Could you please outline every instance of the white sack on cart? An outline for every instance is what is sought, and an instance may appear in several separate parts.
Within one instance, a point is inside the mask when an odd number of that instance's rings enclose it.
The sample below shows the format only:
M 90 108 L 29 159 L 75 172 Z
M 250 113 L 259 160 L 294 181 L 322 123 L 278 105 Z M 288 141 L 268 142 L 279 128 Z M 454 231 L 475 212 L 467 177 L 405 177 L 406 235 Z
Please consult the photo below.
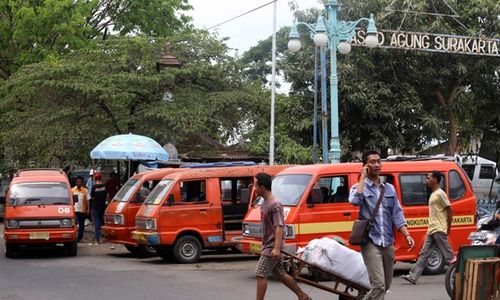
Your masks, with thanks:
M 324 237 L 326 238 L 316 239 L 309 242 L 305 249 L 299 249 L 299 252 L 303 252 L 302 257 L 305 261 L 319 266 L 326 270 L 335 274 L 343 278 L 354 282 L 366 288 L 371 288 L 368 275 L 367 270 L 362 257 L 360 253 L 340 244 L 340 243 L 333 239 Z

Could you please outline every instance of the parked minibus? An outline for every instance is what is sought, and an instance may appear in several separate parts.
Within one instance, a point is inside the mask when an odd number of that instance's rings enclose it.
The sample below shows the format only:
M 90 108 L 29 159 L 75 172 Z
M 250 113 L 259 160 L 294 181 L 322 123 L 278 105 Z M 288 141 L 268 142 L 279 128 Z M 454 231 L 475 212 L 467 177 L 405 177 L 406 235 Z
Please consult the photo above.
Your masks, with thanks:
M 185 171 L 190 169 L 168 168 L 143 172 L 132 176 L 121 188 L 107 207 L 104 216 L 105 224 L 102 228 L 103 236 L 106 241 L 113 243 L 123 244 L 132 254 L 143 256 L 152 256 L 156 255 L 156 250 L 146 245 L 141 245 L 131 238 L 131 234 L 135 227 L 135 217 L 138 211 L 150 190 L 154 188 L 162 178 L 171 173 Z
M 310 165 L 290 167 L 277 174 L 273 180 L 272 187 L 273 194 L 283 204 L 286 227 L 286 250 L 294 254 L 298 247 L 304 247 L 313 239 L 328 236 L 338 236 L 347 241 L 354 222 L 358 217 L 359 208 L 348 202 L 350 188 L 357 183 L 362 165 L 358 163 L 341 163 L 339 164 Z M 430 192 L 426 184 L 426 175 L 432 171 L 440 171 L 444 176 L 440 186 L 448 194 L 453 212 L 453 222 L 449 240 L 455 253 L 460 245 L 468 244 L 467 238 L 470 232 L 475 231 L 476 217 L 476 201 L 466 174 L 455 162 L 445 161 L 406 161 L 404 162 L 383 162 L 381 174 L 383 180 L 393 184 L 407 221 L 409 231 L 416 243 L 416 247 L 409 252 L 406 242 L 400 234 L 395 234 L 395 252 L 397 261 L 415 261 L 424 242 L 427 229 L 429 212 L 428 203 Z M 260 201 L 256 201 L 249 210 L 243 222 L 243 237 L 238 247 L 245 253 L 259 254 L 261 247 Z M 426 268 L 426 274 L 436 274 L 442 272 L 446 262 L 442 254 L 436 249 L 433 253 Z M 347 245 L 351 248 L 359 251 L 359 246 Z
M 235 247 L 237 239 L 241 237 L 241 225 L 248 208 L 249 201 L 253 198 L 252 189 L 254 176 L 261 171 L 273 175 L 289 166 L 267 166 L 257 165 L 253 166 L 193 170 L 169 174 L 159 183 L 144 202 L 136 216 L 136 229 L 132 234 L 133 239 L 144 245 L 154 246 L 161 257 L 165 259 L 173 258 L 179 263 L 192 263 L 198 261 L 203 249 L 224 249 Z
M 25 169 L 17 172 L 11 182 L 6 195 L 5 225 L 4 236 L 6 257 L 13 257 L 18 250 L 32 246 L 41 246 L 62 244 L 70 257 L 77 255 L 77 235 L 75 221 L 74 202 L 78 198 L 72 196 L 71 189 L 66 174 L 60 169 Z

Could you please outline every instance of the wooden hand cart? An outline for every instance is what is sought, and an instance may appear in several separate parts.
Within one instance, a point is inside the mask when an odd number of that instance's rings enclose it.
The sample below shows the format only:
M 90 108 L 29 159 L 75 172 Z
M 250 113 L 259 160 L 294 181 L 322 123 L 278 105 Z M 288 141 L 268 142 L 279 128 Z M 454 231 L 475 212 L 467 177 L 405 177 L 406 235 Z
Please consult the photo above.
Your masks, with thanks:
M 326 291 L 339 295 L 339 299 L 361 299 L 368 293 L 369 289 L 349 280 L 345 279 L 338 275 L 326 270 L 320 266 L 308 262 L 296 256 L 283 251 L 282 251 L 286 272 L 297 281 Z M 305 270 L 306 267 L 312 276 L 304 276 Z M 320 284 L 320 278 L 322 282 Z

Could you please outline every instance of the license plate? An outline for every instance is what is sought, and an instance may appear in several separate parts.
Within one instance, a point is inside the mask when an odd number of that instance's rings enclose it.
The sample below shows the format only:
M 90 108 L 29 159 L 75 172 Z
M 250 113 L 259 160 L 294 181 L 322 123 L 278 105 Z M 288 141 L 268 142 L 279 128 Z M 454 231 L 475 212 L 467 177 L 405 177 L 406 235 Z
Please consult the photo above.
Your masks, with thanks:
M 487 235 L 487 233 L 485 232 L 472 232 L 471 234 L 470 232 L 468 239 L 471 240 L 482 240 L 486 239 Z
M 34 233 L 30 233 L 29 235 L 29 239 L 35 239 L 48 240 L 50 236 L 51 235 L 47 232 L 36 232 Z

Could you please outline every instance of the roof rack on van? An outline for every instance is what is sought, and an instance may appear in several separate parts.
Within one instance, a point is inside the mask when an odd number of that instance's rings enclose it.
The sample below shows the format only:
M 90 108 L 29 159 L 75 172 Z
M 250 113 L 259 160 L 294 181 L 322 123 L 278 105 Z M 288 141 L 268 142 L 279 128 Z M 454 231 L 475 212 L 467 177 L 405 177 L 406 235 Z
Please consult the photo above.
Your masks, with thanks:
M 57 171 L 61 174 L 63 174 L 64 173 L 62 169 L 54 168 L 32 168 L 28 169 L 21 169 L 17 171 L 15 176 L 17 177 L 19 176 L 21 172 L 32 171 Z
M 225 167 L 246 166 L 251 166 L 256 165 L 256 163 L 252 161 L 237 161 L 233 162 L 222 162 L 202 163 L 189 163 L 183 164 L 178 168 L 204 168 L 221 167 Z
M 435 156 L 391 156 L 387 157 L 384 161 L 389 161 L 387 162 L 394 161 L 422 161 L 435 160 L 452 161 L 457 162 L 457 158 L 453 156 L 448 156 L 439 155 Z

